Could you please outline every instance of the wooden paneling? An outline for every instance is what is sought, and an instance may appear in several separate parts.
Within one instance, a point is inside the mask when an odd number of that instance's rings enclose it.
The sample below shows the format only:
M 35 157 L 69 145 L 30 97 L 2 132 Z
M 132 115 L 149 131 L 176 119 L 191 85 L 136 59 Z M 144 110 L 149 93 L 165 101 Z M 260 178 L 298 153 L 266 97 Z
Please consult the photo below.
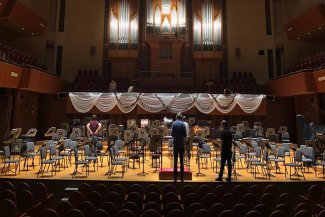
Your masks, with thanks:
M 307 11 L 303 14 L 297 17 L 293 20 L 288 23 L 284 26 L 288 39 L 293 40 L 301 39 L 304 40 L 310 40 L 314 38 L 313 36 L 318 37 L 319 37 L 319 32 L 325 28 L 325 5 L 321 3 L 321 5 L 315 7 Z M 321 32 L 324 33 L 324 31 Z M 323 28 L 321 29 L 318 28 Z
M 9 0 L 0 0 L 0 15 L 1 15 L 5 8 Z
M 35 69 L 29 68 L 24 68 L 23 70 L 23 74 L 22 79 L 20 84 L 20 88 L 43 93 L 55 93 L 62 92 L 64 89 L 64 83 L 63 79 L 60 78 Z
M 22 68 L 18 66 L 10 64 L 6 62 L 0 61 L 0 87 L 11 88 L 18 88 L 22 77 Z
M 0 26 L 16 33 L 20 35 L 36 35 L 38 36 L 43 34 L 46 29 L 46 28 L 48 21 L 37 14 L 20 2 L 16 1 L 14 5 L 9 12 L 4 13 L 1 15 L 3 15 L 0 19 Z
M 323 93 L 325 93 L 325 69 L 323 70 L 319 70 L 321 71 L 314 72 L 314 78 L 315 84 L 317 88 L 317 91 Z
M 305 94 L 312 93 L 317 91 L 316 86 L 315 88 L 314 76 L 312 72 L 304 72 L 306 73 L 301 73 L 292 75 L 274 80 L 269 82 L 268 84 L 269 88 L 269 93 L 276 96 L 292 96 Z
M 38 108 L 39 104 L 39 93 L 29 91 L 19 90 L 16 93 L 15 99 L 15 103 L 13 106 L 13 119 L 12 128 L 22 128 L 22 133 L 26 133 L 29 128 L 37 127 Z

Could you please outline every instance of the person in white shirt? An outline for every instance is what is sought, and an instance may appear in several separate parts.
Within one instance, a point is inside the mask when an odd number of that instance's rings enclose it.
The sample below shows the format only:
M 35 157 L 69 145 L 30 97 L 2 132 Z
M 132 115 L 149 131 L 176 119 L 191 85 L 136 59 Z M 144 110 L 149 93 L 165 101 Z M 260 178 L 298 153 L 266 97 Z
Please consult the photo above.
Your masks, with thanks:
M 116 92 L 117 90 L 117 85 L 115 81 L 113 79 L 110 83 L 109 88 L 109 92 Z

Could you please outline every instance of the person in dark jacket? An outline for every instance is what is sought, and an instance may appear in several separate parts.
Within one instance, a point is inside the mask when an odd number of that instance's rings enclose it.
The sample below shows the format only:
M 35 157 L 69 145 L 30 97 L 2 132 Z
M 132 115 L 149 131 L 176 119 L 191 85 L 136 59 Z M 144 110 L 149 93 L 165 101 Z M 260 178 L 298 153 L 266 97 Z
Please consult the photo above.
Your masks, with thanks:
M 232 155 L 232 134 L 229 128 L 228 127 L 227 121 L 223 120 L 221 123 L 222 130 L 221 135 L 221 163 L 220 172 L 218 178 L 216 178 L 216 181 L 222 181 L 223 174 L 226 161 L 227 161 L 228 171 L 228 176 L 226 180 L 227 181 L 231 181 L 232 169 L 232 165 L 231 161 Z
M 183 114 L 179 113 L 176 116 L 176 120 L 173 122 L 171 135 L 173 138 L 173 142 L 174 162 L 174 182 L 177 182 L 177 170 L 178 160 L 178 156 L 179 154 L 180 162 L 180 174 L 181 182 L 183 182 L 184 166 L 184 158 L 183 160 L 185 148 L 184 147 L 184 139 L 187 135 L 185 126 L 182 120 L 182 115 Z

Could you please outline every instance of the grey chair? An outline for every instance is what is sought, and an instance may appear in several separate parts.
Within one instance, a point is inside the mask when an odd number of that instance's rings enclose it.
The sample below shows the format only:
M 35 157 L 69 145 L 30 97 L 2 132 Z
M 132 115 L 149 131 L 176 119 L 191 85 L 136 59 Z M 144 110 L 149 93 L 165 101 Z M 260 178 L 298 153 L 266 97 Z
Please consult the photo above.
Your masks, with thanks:
M 48 147 L 50 152 L 50 158 L 51 160 L 55 160 L 56 162 L 56 167 L 59 167 L 59 172 L 61 169 L 61 165 L 64 165 L 65 164 L 65 160 L 64 156 L 58 156 L 57 153 L 56 146 L 57 145 L 53 144 Z
M 209 158 L 210 160 L 211 167 L 213 167 L 211 158 L 212 158 L 211 146 L 207 144 L 203 144 L 201 149 L 198 153 L 198 158 L 199 164 L 200 166 L 200 161 L 201 159 L 204 160 L 206 165 L 206 170 L 208 167 L 208 162 Z
M 53 176 L 53 173 L 56 174 L 56 169 L 55 171 L 56 165 L 56 160 L 50 159 L 47 160 L 46 157 L 47 154 L 46 147 L 41 147 L 40 150 L 40 166 L 39 170 L 37 174 L 37 176 L 38 178 L 40 174 L 44 175 L 45 169 L 46 171 L 47 173 L 50 166 L 52 167 L 51 172 L 51 176 Z M 46 166 L 48 166 L 48 169 L 46 170 Z
M 10 165 L 14 164 L 15 166 L 14 174 L 16 175 L 17 173 L 17 168 L 19 173 L 20 173 L 20 159 L 11 159 L 10 149 L 9 146 L 5 146 L 4 149 L 4 164 L 1 173 L 2 174 L 4 173 L 6 176 L 7 172 L 14 172 L 10 170 Z M 6 166 L 7 163 L 7 168 Z
M 289 174 L 291 179 L 292 176 L 303 177 L 305 181 L 305 178 L 304 173 L 302 167 L 302 152 L 300 149 L 296 150 L 295 155 L 293 161 L 293 162 L 285 164 L 285 177 L 287 173 L 287 167 L 289 167 L 290 169 Z M 292 173 L 292 169 L 291 168 L 294 168 L 294 173 Z M 299 170 L 301 171 L 301 175 L 299 174 Z
M 325 175 L 325 150 L 324 153 L 322 155 L 322 159 L 320 161 L 316 161 L 314 165 L 315 175 L 317 178 L 317 166 L 321 166 L 322 168 L 322 172 L 319 174 L 322 174 L 324 179 Z
M 111 148 L 110 146 L 109 152 L 110 156 L 110 160 L 109 164 L 110 162 L 109 170 L 107 174 L 108 174 L 108 177 L 112 176 L 114 173 L 115 175 L 115 173 L 117 166 L 121 166 L 122 170 L 121 171 L 122 175 L 122 179 L 124 177 L 125 169 L 125 161 L 124 161 L 120 159 L 116 158 L 115 149 L 115 148 L 113 145 Z
M 82 174 L 82 173 L 78 171 L 78 167 L 81 166 L 83 170 L 85 167 L 86 169 L 86 177 L 88 177 L 89 173 L 89 161 L 85 160 L 79 160 L 78 150 L 76 147 L 74 151 L 75 163 L 75 168 L 73 173 L 72 174 L 72 178 L 76 176 L 78 174 Z
M 282 147 L 284 148 L 285 154 L 286 156 L 290 156 L 290 143 L 282 143 Z
M 96 169 L 96 164 L 97 166 L 97 171 L 98 169 L 98 160 L 97 156 L 93 156 L 92 153 L 91 149 L 89 145 L 84 145 L 84 149 L 85 159 L 86 161 L 93 162 L 94 170 L 95 173 Z
M 34 170 L 35 166 L 34 159 L 36 155 L 37 157 L 37 153 L 35 151 L 35 147 L 34 142 L 27 142 L 26 147 L 27 145 L 26 152 L 21 154 L 21 157 L 24 158 L 24 170 L 26 166 L 27 168 L 27 172 L 28 170 L 28 166 L 29 168 L 28 161 L 30 159 L 32 159 L 32 165 Z
M 257 168 L 260 167 L 261 167 L 262 172 L 265 177 L 270 179 L 269 163 L 268 152 L 266 149 L 264 149 L 263 154 L 263 159 L 262 157 L 261 161 L 256 161 L 252 162 L 252 166 L 254 167 L 253 173 L 255 178 L 257 178 Z M 257 148 L 260 149 L 260 147 Z
M 236 145 L 240 145 L 239 154 L 240 155 L 235 155 L 235 158 L 236 162 L 240 163 L 242 168 L 243 168 L 243 164 L 242 162 L 243 158 L 246 162 L 247 157 L 247 145 L 245 144 L 241 144 L 240 142 L 236 141 L 234 141 L 238 144 Z
M 283 147 L 279 147 L 281 148 L 277 148 L 276 153 L 276 154 L 275 158 L 269 158 L 270 162 L 274 162 L 275 163 L 276 173 L 280 172 L 280 168 L 278 164 L 282 162 L 284 166 L 285 164 L 285 148 Z
M 249 158 L 248 158 L 246 162 L 247 166 L 247 171 L 250 167 L 252 173 L 253 171 L 253 163 L 256 162 L 260 162 L 261 160 L 262 155 L 262 151 L 261 147 L 257 146 L 255 147 L 255 151 L 254 155 L 253 155 Z

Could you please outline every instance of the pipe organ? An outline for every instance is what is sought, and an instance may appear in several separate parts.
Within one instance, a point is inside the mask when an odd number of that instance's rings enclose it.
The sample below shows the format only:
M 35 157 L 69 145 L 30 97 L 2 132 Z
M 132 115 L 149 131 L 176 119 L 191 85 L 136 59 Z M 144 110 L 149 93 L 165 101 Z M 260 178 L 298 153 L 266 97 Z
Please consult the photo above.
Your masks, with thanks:
M 109 72 L 112 77 L 128 76 L 134 77 L 138 79 L 142 76 L 147 79 L 157 77 L 161 82 L 161 77 L 166 77 L 166 81 L 170 82 L 170 77 L 174 78 L 187 79 L 186 83 L 194 82 L 194 77 L 199 80 L 205 78 L 218 79 L 221 68 L 220 64 L 223 58 L 223 38 L 222 2 L 227 0 L 106 0 L 108 6 L 106 16 L 107 20 L 106 24 L 107 32 L 108 33 L 105 39 L 107 49 L 108 67 L 111 71 Z
M 178 33 L 182 34 L 186 32 L 186 0 L 147 0 L 147 15 L 146 30 L 147 34 L 168 33 Z
M 137 0 L 112 0 L 109 11 L 109 49 L 126 50 L 138 50 L 138 38 L 139 30 L 138 5 Z
M 222 51 L 222 15 L 220 7 L 217 1 L 204 0 L 202 1 L 197 1 L 194 3 L 193 22 L 193 45 L 195 51 Z

